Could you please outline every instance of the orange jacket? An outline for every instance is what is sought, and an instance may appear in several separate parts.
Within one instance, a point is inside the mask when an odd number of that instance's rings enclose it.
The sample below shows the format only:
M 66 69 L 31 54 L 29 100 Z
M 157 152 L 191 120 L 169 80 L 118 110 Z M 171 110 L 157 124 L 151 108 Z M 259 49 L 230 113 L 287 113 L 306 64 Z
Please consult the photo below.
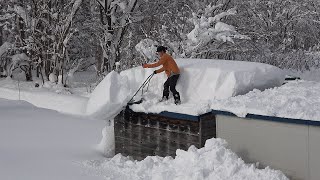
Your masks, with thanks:
M 163 67 L 155 71 L 158 73 L 165 71 L 168 77 L 170 76 L 172 72 L 176 74 L 180 74 L 180 71 L 176 63 L 172 57 L 166 53 L 160 58 L 160 60 L 159 61 L 153 64 L 147 64 L 143 67 L 152 68 L 157 67 L 161 65 L 163 66 Z

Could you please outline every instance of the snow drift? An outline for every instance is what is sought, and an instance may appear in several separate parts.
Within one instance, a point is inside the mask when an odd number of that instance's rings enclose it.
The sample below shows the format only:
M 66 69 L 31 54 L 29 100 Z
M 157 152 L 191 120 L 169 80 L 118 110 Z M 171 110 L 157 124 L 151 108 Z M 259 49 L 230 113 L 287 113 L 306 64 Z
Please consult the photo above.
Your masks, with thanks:
M 143 94 L 143 98 L 147 100 L 142 103 L 143 104 L 131 106 L 136 111 L 150 112 L 157 113 L 164 111 L 178 112 L 195 115 L 201 114 L 210 111 L 209 100 L 218 99 L 226 99 L 235 96 L 245 94 L 254 89 L 264 90 L 265 89 L 280 86 L 283 82 L 285 77 L 283 72 L 278 68 L 270 65 L 250 62 L 219 60 L 197 59 L 177 59 L 177 63 L 181 70 L 181 75 L 177 85 L 177 89 L 180 93 L 183 104 L 178 107 L 170 103 L 158 103 L 158 99 L 160 99 L 162 95 L 163 84 L 167 78 L 164 73 L 156 74 L 150 82 L 149 87 L 145 89 L 146 93 Z M 141 67 L 137 67 L 119 73 L 113 72 L 107 75 L 92 94 L 87 107 L 87 113 L 90 114 L 114 116 L 118 112 L 120 112 L 123 107 L 143 82 L 156 69 L 144 69 Z M 139 93 L 135 99 L 139 101 L 142 93 Z

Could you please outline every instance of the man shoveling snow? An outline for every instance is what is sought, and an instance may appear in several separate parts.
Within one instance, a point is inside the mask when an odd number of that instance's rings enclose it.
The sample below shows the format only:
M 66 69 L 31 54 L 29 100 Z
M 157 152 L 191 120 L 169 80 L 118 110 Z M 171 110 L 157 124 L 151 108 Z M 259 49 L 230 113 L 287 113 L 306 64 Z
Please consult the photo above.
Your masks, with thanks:
M 158 46 L 157 48 L 157 52 L 160 56 L 160 60 L 157 62 L 153 64 L 145 64 L 144 63 L 143 68 L 153 68 L 162 65 L 163 67 L 159 69 L 154 71 L 154 74 L 160 73 L 164 71 L 167 74 L 168 78 L 164 84 L 163 96 L 161 100 L 159 101 L 162 102 L 168 100 L 169 96 L 169 88 L 172 93 L 173 93 L 174 101 L 176 105 L 181 104 L 180 95 L 178 91 L 176 89 L 176 85 L 178 80 L 180 76 L 180 70 L 175 61 L 170 55 L 166 53 L 167 48 L 163 46 Z

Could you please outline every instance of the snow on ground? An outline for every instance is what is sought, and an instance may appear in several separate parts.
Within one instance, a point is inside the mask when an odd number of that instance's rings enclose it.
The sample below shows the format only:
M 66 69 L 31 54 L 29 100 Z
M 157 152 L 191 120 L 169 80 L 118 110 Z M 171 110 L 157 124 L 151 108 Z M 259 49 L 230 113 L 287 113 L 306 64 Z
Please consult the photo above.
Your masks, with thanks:
M 221 139 L 211 139 L 206 142 L 205 147 L 198 149 L 195 146 L 191 146 L 188 151 L 178 150 L 176 152 L 177 156 L 175 158 L 167 157 L 164 158 L 155 156 L 150 156 L 141 161 L 133 161 L 126 157 L 124 157 L 119 154 L 111 159 L 96 161 L 98 160 L 87 161 L 83 163 L 83 166 L 90 169 L 91 173 L 103 175 L 108 179 L 136 179 L 147 180 L 151 179 L 158 180 L 165 180 L 169 179 L 182 180 L 194 179 L 223 180 L 287 180 L 288 178 L 280 171 L 273 170 L 269 168 L 262 169 L 258 169 L 252 164 L 245 164 L 243 160 L 230 150 L 226 148 L 227 142 Z
M 28 179 L 37 180 L 66 180 L 75 179 L 79 180 L 96 179 L 105 179 L 101 176 L 91 175 L 86 172 L 86 168 L 81 167 L 82 162 L 86 160 L 98 159 L 102 159 L 102 154 L 97 149 L 97 145 L 101 138 L 101 131 L 106 123 L 105 121 L 64 115 L 52 110 L 40 109 L 24 101 L 12 101 L 0 99 L 0 112 L 1 116 L 0 121 L 0 179 L 15 180 L 24 180 Z
M 77 95 L 73 95 L 68 91 L 64 88 L 56 85 L 57 87 L 50 86 L 50 88 L 43 87 L 41 88 L 35 88 L 33 83 L 25 82 L 20 82 L 9 79 L 0 80 L 0 98 L 10 99 L 11 100 L 24 100 L 38 107 L 49 109 L 56 110 L 60 112 L 71 114 L 81 115 L 85 115 L 86 106 L 89 98 Z

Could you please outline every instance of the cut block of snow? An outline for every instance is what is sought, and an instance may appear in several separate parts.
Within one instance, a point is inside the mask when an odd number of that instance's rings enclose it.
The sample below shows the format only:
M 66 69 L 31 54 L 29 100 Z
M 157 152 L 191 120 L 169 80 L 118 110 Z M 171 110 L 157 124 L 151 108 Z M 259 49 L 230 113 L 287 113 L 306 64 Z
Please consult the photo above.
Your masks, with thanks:
M 96 117 L 107 118 L 111 118 L 119 113 L 126 104 L 129 98 L 130 91 L 127 77 L 120 76 L 116 71 L 112 71 L 104 78 L 94 90 L 91 95 L 88 102 L 86 112 L 88 114 Z
M 113 157 L 115 154 L 115 145 L 114 128 L 114 120 L 108 120 L 107 124 L 102 131 L 102 138 L 100 143 L 97 147 L 98 150 L 106 157 Z

